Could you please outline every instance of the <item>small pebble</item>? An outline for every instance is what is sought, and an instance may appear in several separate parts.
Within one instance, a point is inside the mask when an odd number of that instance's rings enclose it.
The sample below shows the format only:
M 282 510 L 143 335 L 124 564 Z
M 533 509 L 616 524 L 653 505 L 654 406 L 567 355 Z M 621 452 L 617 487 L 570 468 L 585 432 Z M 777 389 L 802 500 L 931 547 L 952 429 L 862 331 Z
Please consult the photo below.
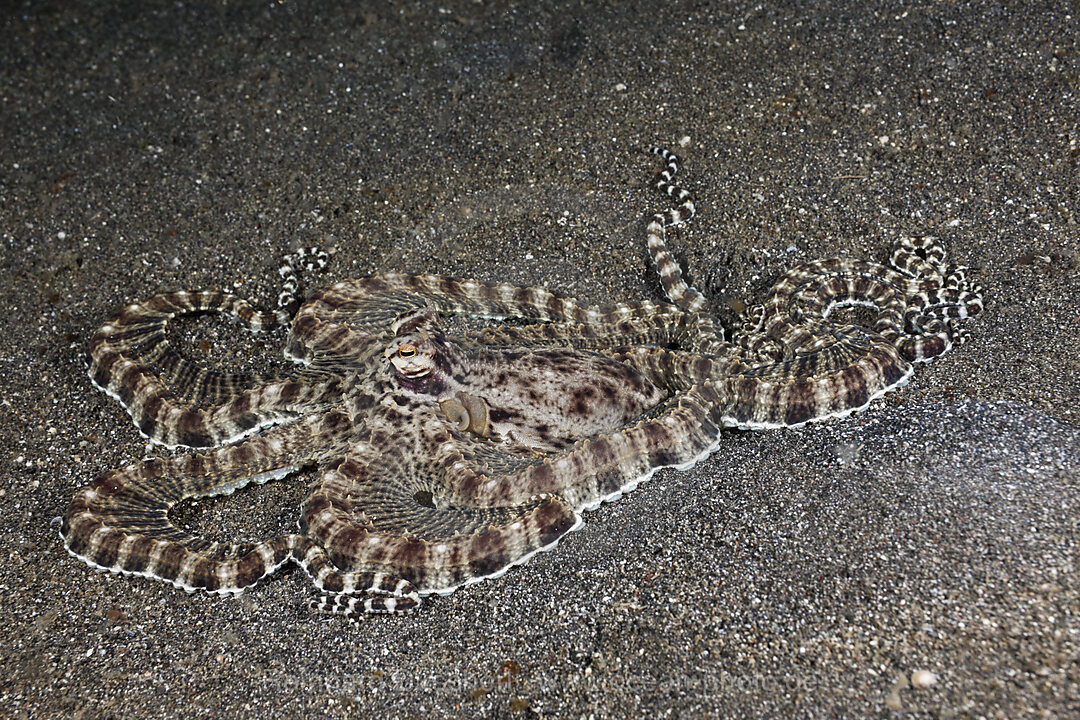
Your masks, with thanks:
M 927 688 L 937 684 L 938 676 L 932 672 L 925 670 L 917 670 L 911 673 L 911 685 L 916 688 Z

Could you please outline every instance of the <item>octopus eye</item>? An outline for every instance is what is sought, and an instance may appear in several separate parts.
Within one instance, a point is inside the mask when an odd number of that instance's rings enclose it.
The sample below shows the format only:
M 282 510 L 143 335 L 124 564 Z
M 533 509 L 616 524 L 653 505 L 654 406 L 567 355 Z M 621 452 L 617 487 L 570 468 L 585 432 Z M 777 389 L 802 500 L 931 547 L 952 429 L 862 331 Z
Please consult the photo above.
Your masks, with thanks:
M 417 352 L 416 348 L 410 345 L 406 345 L 399 348 L 398 353 L 399 357 L 406 359 L 412 358 L 416 356 Z

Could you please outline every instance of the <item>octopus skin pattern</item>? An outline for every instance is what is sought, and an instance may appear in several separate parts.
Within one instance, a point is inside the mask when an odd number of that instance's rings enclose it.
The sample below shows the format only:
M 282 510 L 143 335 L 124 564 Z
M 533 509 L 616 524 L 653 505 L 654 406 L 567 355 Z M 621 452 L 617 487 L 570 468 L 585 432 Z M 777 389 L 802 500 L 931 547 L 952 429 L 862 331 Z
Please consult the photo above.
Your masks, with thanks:
M 62 540 L 68 552 L 96 568 L 157 579 L 190 591 L 237 594 L 291 562 L 301 567 L 317 588 L 313 607 L 328 613 L 402 612 L 416 607 L 425 596 L 498 575 L 553 545 L 581 523 L 582 513 L 627 493 L 661 467 L 687 468 L 715 448 L 722 428 L 761 429 L 795 426 L 861 410 L 875 398 L 906 383 L 916 363 L 929 361 L 968 337 L 957 323 L 982 309 L 981 291 L 963 267 L 946 264 L 942 245 L 933 237 L 900 237 L 886 266 L 863 260 L 833 259 L 804 263 L 780 278 L 761 305 L 750 307 L 730 340 L 707 311 L 705 297 L 686 284 L 665 243 L 665 229 L 694 216 L 691 195 L 673 182 L 679 160 L 666 150 L 653 149 L 666 162 L 654 185 L 672 199 L 673 208 L 652 217 L 647 227 L 648 248 L 669 302 L 639 301 L 592 307 L 545 289 L 434 276 L 391 273 L 335 283 L 297 304 L 297 269 L 325 264 L 322 251 L 305 248 L 286 258 L 278 311 L 262 311 L 226 292 L 168 292 L 126 307 L 97 330 L 89 347 L 89 372 L 94 384 L 121 402 L 145 436 L 170 448 L 195 448 L 109 471 L 75 493 L 61 525 Z M 305 467 L 317 472 L 300 513 L 299 531 L 254 542 L 220 543 L 196 536 L 172 523 L 169 509 L 184 500 L 231 493 L 245 485 L 280 479 Z M 216 371 L 191 362 L 171 347 L 165 330 L 172 317 L 210 312 L 226 314 L 255 331 L 291 323 L 285 351 L 296 369 L 266 377 Z M 853 305 L 869 307 L 872 317 L 866 328 L 829 319 L 834 308 Z M 448 333 L 441 321 L 451 315 L 488 318 L 485 329 Z

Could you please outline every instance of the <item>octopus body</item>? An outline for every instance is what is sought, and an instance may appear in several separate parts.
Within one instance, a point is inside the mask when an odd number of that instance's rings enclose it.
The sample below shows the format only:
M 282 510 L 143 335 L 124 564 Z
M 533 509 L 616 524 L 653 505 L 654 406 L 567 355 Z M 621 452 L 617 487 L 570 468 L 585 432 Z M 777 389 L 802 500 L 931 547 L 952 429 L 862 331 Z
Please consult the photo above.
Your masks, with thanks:
M 139 429 L 155 443 L 199 450 L 136 463 L 105 473 L 75 494 L 60 529 L 67 551 L 98 569 L 153 578 L 193 592 L 239 593 L 290 562 L 301 566 L 319 591 L 318 610 L 348 615 L 408 610 L 427 595 L 500 574 L 553 544 L 581 523 L 581 513 L 631 490 L 661 467 L 689 465 L 715 448 L 722 427 L 757 429 L 792 426 L 860 410 L 876 397 L 907 382 L 914 364 L 932 359 L 967 338 L 957 322 L 982 310 L 981 290 L 960 266 L 945 264 L 943 247 L 933 238 L 901 237 L 886 266 L 861 260 L 835 259 L 806 263 L 788 272 L 729 340 L 705 310 L 706 298 L 685 283 L 665 244 L 665 228 L 693 216 L 693 201 L 672 179 L 679 161 L 665 150 L 655 150 L 667 162 L 655 185 L 675 200 L 675 208 L 653 216 L 647 227 L 648 246 L 669 302 L 640 301 L 592 307 L 544 289 L 432 276 L 389 273 L 337 283 L 316 293 L 295 311 L 296 266 L 324 263 L 319 251 L 303 250 L 286 259 L 280 310 L 268 313 L 227 292 L 164 293 L 125 308 L 97 331 L 90 345 L 90 378 L 127 408 Z M 254 542 L 218 543 L 191 534 L 171 523 L 169 509 L 185 499 L 228 494 L 245 485 L 279 479 L 307 466 L 318 469 L 301 511 L 298 531 Z M 257 330 L 292 321 L 285 352 L 297 369 L 272 377 L 220 372 L 191 363 L 168 344 L 167 323 L 177 315 L 222 312 Z M 446 314 L 516 320 L 450 336 L 441 326 Z M 875 315 L 867 328 L 829 320 L 833 308 L 866 305 Z
M 468 429 L 482 437 L 489 437 L 506 448 L 547 454 L 564 450 L 580 439 L 614 431 L 658 404 L 666 395 L 632 366 L 590 351 L 553 347 L 469 347 L 444 335 L 438 326 L 437 317 L 431 312 L 422 330 L 409 332 L 396 338 L 386 351 L 395 383 L 409 393 L 434 399 L 450 419 L 459 423 L 459 430 Z

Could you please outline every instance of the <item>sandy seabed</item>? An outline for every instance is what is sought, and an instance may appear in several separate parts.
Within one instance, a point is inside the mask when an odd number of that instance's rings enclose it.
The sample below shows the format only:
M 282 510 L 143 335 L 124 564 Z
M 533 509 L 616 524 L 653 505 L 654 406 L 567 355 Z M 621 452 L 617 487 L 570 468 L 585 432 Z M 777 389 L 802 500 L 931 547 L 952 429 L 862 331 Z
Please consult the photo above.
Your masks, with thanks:
M 172 2 L 8 4 L 0 20 L 0 304 L 6 341 L 0 348 L 0 716 L 16 718 L 337 717 L 763 717 L 1061 718 L 1080 715 L 1080 431 L 1077 426 L 1080 271 L 1080 22 L 1070 3 L 933 3 L 916 6 L 843 3 L 448 3 Z M 734 301 L 755 302 L 788 266 L 838 254 L 882 261 L 898 233 L 938 234 L 956 261 L 978 268 L 987 309 L 969 324 L 971 342 L 918 371 L 909 385 L 853 417 L 781 432 L 724 432 L 717 452 L 685 473 L 666 469 L 625 499 L 602 507 L 554 550 L 503 576 L 424 603 L 418 613 L 351 624 L 307 612 L 310 583 L 300 571 L 284 571 L 234 600 L 184 594 L 164 584 L 95 572 L 63 552 L 56 523 L 78 486 L 149 451 L 121 407 L 89 384 L 84 359 L 88 337 L 120 305 L 167 289 L 228 287 L 265 305 L 274 301 L 280 257 L 302 243 L 333 251 L 325 282 L 392 269 L 549 286 L 595 303 L 662 297 L 643 248 L 645 218 L 665 202 L 647 184 L 658 162 L 641 150 L 656 143 L 677 148 L 700 214 L 670 239 L 682 264 L 730 327 Z M 308 475 L 180 509 L 185 523 L 217 538 L 256 538 L 294 526 Z M 209 318 L 181 327 L 192 355 L 219 366 L 266 368 L 278 360 L 282 334 L 255 338 Z

